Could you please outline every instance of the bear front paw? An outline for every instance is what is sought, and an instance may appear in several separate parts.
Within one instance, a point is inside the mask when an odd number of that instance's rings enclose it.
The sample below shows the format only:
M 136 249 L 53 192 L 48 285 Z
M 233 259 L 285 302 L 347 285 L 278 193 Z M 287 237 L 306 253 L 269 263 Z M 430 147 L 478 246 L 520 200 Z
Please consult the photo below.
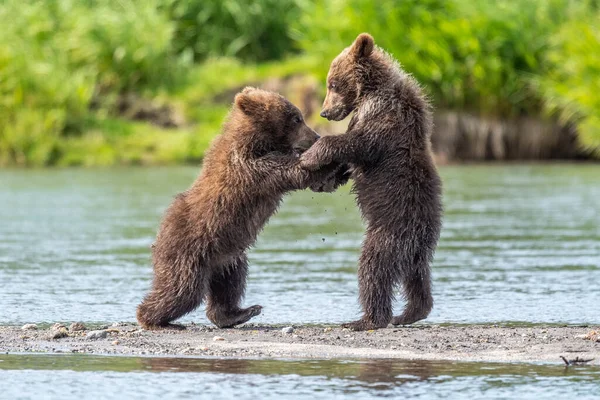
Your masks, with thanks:
M 317 193 L 330 193 L 334 192 L 337 188 L 337 186 L 338 186 L 333 178 L 326 181 L 313 184 L 309 186 L 310 190 Z
M 326 165 L 333 163 L 333 158 L 331 153 L 327 149 L 323 147 L 323 143 L 324 139 L 320 139 L 320 140 L 301 155 L 300 160 L 300 166 L 305 169 L 311 171 L 315 171 Z
M 341 166 L 336 166 L 333 172 L 323 179 L 313 183 L 309 187 L 313 192 L 324 193 L 330 193 L 334 192 L 341 186 L 345 185 L 348 181 L 350 177 L 352 172 L 346 164 Z M 332 169 L 336 164 L 331 164 Z M 326 170 L 326 167 L 320 170 L 321 171 Z

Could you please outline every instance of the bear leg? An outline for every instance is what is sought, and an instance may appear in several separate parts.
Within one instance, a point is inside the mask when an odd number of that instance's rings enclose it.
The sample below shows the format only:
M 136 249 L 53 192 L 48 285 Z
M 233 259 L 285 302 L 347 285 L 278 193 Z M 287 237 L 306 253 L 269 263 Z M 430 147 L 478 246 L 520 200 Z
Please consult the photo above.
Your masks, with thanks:
M 402 314 L 398 316 L 394 316 L 392 320 L 392 325 L 407 325 L 426 318 L 433 307 L 433 298 L 431 292 L 431 277 L 430 268 L 426 260 L 419 260 L 418 264 L 413 266 L 403 278 L 402 281 L 404 293 L 407 303 Z
M 394 296 L 393 290 L 397 279 L 396 263 L 392 254 L 379 246 L 378 243 L 385 243 L 385 241 L 379 241 L 371 235 L 367 234 L 367 238 L 363 247 L 360 258 L 358 271 L 359 291 L 359 298 L 364 314 L 360 320 L 341 325 L 342 326 L 356 331 L 377 329 L 386 327 L 389 323 L 392 317 L 392 304 Z
M 183 325 L 175 324 L 171 324 L 171 322 L 192 311 L 201 304 L 203 297 L 205 285 L 205 281 L 204 274 L 199 273 L 195 274 L 183 275 L 162 274 L 160 269 L 154 279 L 153 286 L 150 292 L 144 299 L 137 309 L 137 317 L 138 321 L 142 327 L 149 330 L 164 329 L 186 329 Z M 199 267 L 194 269 L 198 271 Z
M 247 308 L 240 308 L 240 304 L 245 292 L 248 269 L 247 255 L 243 254 L 220 271 L 215 271 L 210 279 L 206 314 L 210 321 L 220 328 L 230 328 L 244 323 L 261 313 L 262 306 L 258 305 L 254 305 Z

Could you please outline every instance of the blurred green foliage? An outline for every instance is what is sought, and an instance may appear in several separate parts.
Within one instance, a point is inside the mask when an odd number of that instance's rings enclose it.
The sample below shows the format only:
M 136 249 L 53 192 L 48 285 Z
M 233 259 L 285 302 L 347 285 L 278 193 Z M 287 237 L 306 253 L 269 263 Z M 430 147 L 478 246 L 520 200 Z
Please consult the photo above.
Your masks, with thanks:
M 163 0 L 170 18 L 174 21 L 176 30 L 174 43 L 177 52 L 190 52 L 196 61 L 202 60 L 208 57 L 217 57 L 222 56 L 237 57 L 243 60 L 256 62 L 279 59 L 288 54 L 297 50 L 297 45 L 291 27 L 300 15 L 299 0 L 254 0 L 250 1 L 230 0 Z
M 376 43 L 390 53 L 423 84 L 434 100 L 436 107 L 463 110 L 495 117 L 515 117 L 521 115 L 540 115 L 544 109 L 552 116 L 559 116 L 563 123 L 576 122 L 583 144 L 595 148 L 600 145 L 600 6 L 597 0 L 503 0 L 493 1 L 451 0 L 317 0 L 306 4 L 298 30 L 302 33 L 300 41 L 302 49 L 321 59 L 330 60 L 351 43 L 359 32 L 369 32 L 375 37 Z M 323 79 L 327 71 L 322 70 L 319 76 Z
M 539 110 L 539 99 L 528 83 L 528 75 L 546 73 L 545 59 L 551 34 L 565 21 L 579 10 L 584 11 L 584 7 L 573 5 L 571 0 L 503 0 L 495 1 L 449 0 L 355 0 L 335 1 L 317 0 L 304 11 L 302 26 L 308 26 L 301 41 L 303 49 L 318 54 L 324 59 L 331 59 L 352 42 L 358 32 L 369 32 L 375 37 L 376 43 L 390 53 L 427 88 L 439 107 L 467 109 L 486 115 L 512 116 Z
M 174 30 L 171 21 L 150 2 L 136 2 L 132 0 L 104 1 L 53 0 L 39 1 L 4 0 L 0 7 L 0 165 L 12 164 L 23 165 L 46 165 L 56 163 L 68 150 L 69 137 L 83 134 L 95 118 L 103 118 L 109 113 L 118 94 L 127 91 L 151 91 L 175 85 L 191 64 L 174 52 L 172 42 Z
M 547 58 L 549 65 L 549 72 L 538 79 L 541 96 L 544 101 L 545 109 L 552 114 L 558 115 L 564 123 L 575 122 L 581 137 L 586 145 L 600 155 L 600 13 L 596 13 L 577 20 L 570 21 L 552 36 Z
M 216 95 L 249 83 L 299 73 L 310 73 L 324 80 L 331 59 L 363 31 L 371 32 L 380 46 L 394 55 L 426 88 L 438 108 L 448 108 L 502 118 L 537 114 L 577 124 L 584 145 L 600 146 L 600 12 L 597 0 L 502 0 L 494 1 L 446 0 L 148 0 L 3 0 L 0 4 L 0 165 L 89 165 L 184 162 L 199 159 L 218 130 L 229 105 L 213 101 Z M 119 115 L 119 98 L 128 92 L 177 105 L 192 123 L 176 130 L 165 130 L 146 123 L 126 120 Z

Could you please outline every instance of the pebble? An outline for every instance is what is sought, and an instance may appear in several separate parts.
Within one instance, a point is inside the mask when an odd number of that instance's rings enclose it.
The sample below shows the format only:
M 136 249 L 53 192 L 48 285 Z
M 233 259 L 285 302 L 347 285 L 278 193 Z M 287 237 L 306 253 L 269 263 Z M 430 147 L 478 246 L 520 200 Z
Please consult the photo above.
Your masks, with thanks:
M 324 328 L 324 331 L 325 333 L 333 331 L 332 330 L 332 329 L 331 327 L 328 327 Z
M 60 330 L 61 328 L 65 328 L 66 330 L 66 326 L 60 323 L 56 323 L 49 329 L 54 330 Z
M 26 324 L 21 327 L 22 330 L 37 330 L 38 328 L 36 324 Z
M 99 339 L 106 338 L 108 334 L 109 333 L 104 330 L 96 330 L 92 331 L 89 331 L 86 335 L 87 338 L 92 339 Z
M 220 336 L 215 336 L 214 338 L 213 336 L 213 341 L 225 341 L 225 338 Z
M 285 327 L 280 331 L 284 334 L 292 334 L 294 332 L 294 328 L 290 326 L 289 327 Z
M 68 332 L 66 328 L 65 327 L 61 327 L 61 328 L 55 330 L 53 329 L 51 334 L 51 338 L 54 339 L 58 339 L 63 338 L 68 336 Z
M 114 345 L 118 345 L 120 343 L 119 340 L 116 340 L 111 343 Z
M 69 331 L 73 332 L 78 331 L 83 331 L 87 330 L 87 329 L 83 323 L 79 322 L 73 322 L 69 327 Z

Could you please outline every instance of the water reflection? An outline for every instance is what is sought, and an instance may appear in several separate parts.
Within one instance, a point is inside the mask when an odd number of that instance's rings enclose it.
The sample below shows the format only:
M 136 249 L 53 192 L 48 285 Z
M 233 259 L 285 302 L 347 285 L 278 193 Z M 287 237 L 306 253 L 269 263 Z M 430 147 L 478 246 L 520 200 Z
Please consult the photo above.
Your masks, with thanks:
M 81 396 L 91 398 L 112 398 L 116 397 L 177 399 L 188 398 L 240 398 L 263 399 L 332 398 L 337 396 L 360 399 L 372 396 L 423 396 L 429 398 L 446 398 L 450 392 L 453 397 L 466 400 L 483 396 L 497 398 L 539 399 L 540 393 L 549 396 L 589 397 L 593 393 L 600 393 L 600 368 L 592 366 L 569 368 L 557 365 L 484 363 L 468 363 L 441 361 L 413 361 L 384 359 L 362 360 L 285 360 L 125 357 L 74 355 L 12 355 L 0 355 L 0 397 L 30 399 L 42 398 L 60 399 L 71 396 Z
M 201 360 L 190 358 L 143 358 L 141 363 L 145 369 L 157 372 L 187 372 L 204 373 L 211 372 L 231 374 L 289 375 L 310 376 L 318 376 L 351 380 L 369 387 L 375 387 L 379 384 L 387 387 L 420 380 L 425 380 L 437 374 L 441 367 L 441 363 L 388 360 L 349 361 L 329 360 L 298 361 L 230 359 L 205 359 Z
M 426 380 L 438 377 L 485 375 L 513 375 L 562 376 L 575 375 L 600 377 L 600 368 L 596 366 L 575 366 L 567 368 L 560 365 L 514 363 L 497 363 L 388 359 L 344 360 L 332 359 L 328 360 L 266 359 L 201 358 L 193 357 L 142 357 L 47 354 L 0 354 L 0 370 L 52 370 L 129 372 L 144 371 L 153 372 L 245 374 L 319 376 L 356 380 L 369 384 L 379 383 L 396 384 L 418 380 Z

